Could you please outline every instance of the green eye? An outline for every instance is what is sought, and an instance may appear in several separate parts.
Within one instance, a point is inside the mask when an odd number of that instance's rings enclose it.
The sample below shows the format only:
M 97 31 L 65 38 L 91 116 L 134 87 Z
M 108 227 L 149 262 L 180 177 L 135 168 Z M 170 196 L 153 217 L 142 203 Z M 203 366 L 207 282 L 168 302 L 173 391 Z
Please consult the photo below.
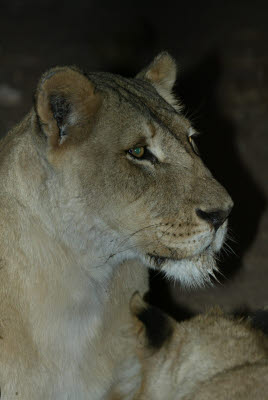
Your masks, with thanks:
M 144 147 L 134 147 L 136 148 L 130 149 L 127 151 L 132 155 L 137 158 L 141 158 L 144 154 Z

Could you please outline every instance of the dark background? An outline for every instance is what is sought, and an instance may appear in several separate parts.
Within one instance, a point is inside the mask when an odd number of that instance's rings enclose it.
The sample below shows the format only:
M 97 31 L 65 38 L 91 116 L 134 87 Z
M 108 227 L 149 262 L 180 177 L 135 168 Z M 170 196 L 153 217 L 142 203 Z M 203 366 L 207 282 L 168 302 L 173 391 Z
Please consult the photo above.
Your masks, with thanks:
M 230 223 L 231 229 L 231 238 L 222 254 L 220 282 L 215 287 L 196 291 L 185 291 L 177 284 L 168 284 L 158 275 L 151 278 L 153 290 L 151 300 L 176 313 L 180 310 L 200 311 L 215 303 L 221 304 L 227 311 L 244 307 L 252 309 L 268 305 L 268 221 L 267 204 L 268 180 L 268 1 L 239 1 L 161 1 L 81 1 L 37 1 L 1 0 L 0 7 L 0 135 L 4 135 L 31 107 L 34 89 L 41 73 L 52 66 L 66 64 L 75 64 L 89 70 L 106 70 L 132 76 L 148 63 L 160 50 L 168 50 L 179 63 L 179 74 L 176 91 L 185 105 L 185 113 L 202 134 L 199 145 L 204 160 L 214 174 L 227 188 L 234 200 L 235 204 Z

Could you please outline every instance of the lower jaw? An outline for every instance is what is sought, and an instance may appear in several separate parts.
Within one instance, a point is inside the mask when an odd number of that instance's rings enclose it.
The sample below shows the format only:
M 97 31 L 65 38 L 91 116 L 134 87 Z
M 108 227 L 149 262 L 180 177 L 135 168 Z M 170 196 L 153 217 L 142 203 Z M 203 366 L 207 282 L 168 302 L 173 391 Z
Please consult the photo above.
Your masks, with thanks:
M 149 259 L 151 264 L 153 264 L 153 266 L 161 268 L 163 266 L 167 263 L 171 262 L 178 263 L 188 260 L 188 261 L 192 261 L 194 262 L 200 258 L 201 258 L 207 255 L 212 255 L 213 252 L 211 248 L 211 247 L 210 243 L 207 247 L 205 247 L 201 253 L 181 258 L 177 258 L 165 256 L 162 256 L 154 254 L 148 253 L 146 255 Z
M 208 285 L 212 285 L 212 281 L 215 277 L 214 273 L 217 269 L 213 254 L 213 251 L 209 249 L 196 256 L 185 258 L 180 260 L 167 257 L 164 257 L 148 254 L 149 262 L 151 268 L 161 270 L 166 276 L 169 279 L 175 280 L 179 282 L 185 287 L 198 287 Z

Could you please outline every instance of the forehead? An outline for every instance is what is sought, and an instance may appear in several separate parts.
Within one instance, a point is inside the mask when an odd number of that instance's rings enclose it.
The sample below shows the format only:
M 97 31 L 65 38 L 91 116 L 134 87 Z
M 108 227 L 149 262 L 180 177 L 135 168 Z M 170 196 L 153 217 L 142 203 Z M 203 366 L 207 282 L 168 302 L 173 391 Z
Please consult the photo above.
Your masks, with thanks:
M 88 74 L 88 76 L 95 86 L 96 90 L 102 92 L 107 101 L 105 106 L 110 106 L 113 112 L 121 113 L 120 122 L 127 126 L 128 122 L 132 128 L 142 125 L 145 134 L 150 136 L 154 135 L 156 130 L 160 128 L 173 136 L 178 137 L 182 133 L 187 134 L 190 129 L 190 122 L 172 107 L 164 98 L 160 96 L 155 88 L 147 81 L 139 79 L 131 79 L 108 73 L 101 72 Z M 136 124 L 133 127 L 133 118 Z

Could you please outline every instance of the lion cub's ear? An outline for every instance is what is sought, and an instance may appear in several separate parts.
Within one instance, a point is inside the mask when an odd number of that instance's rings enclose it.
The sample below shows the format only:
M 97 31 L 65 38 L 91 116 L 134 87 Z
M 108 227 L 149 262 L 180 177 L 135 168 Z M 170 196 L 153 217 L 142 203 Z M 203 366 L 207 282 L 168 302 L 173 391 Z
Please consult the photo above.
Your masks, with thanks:
M 172 105 L 179 111 L 182 107 L 178 104 L 178 100 L 173 97 L 172 93 L 172 89 L 175 83 L 177 74 L 177 66 L 175 60 L 167 52 L 163 52 L 156 56 L 155 58 L 148 67 L 141 71 L 136 77 L 137 78 L 149 81 L 154 86 L 161 96 L 165 98 L 166 101 Z
M 138 292 L 135 292 L 130 301 L 130 308 L 133 318 L 135 332 L 141 345 L 147 347 L 151 349 L 156 350 L 160 349 L 172 335 L 174 328 L 175 322 L 166 314 L 157 308 L 145 303 Z
M 57 146 L 62 145 L 65 141 L 73 132 L 75 128 L 83 125 L 89 127 L 90 123 L 100 104 L 100 97 L 94 93 L 94 86 L 85 75 L 81 73 L 78 69 L 70 67 L 57 67 L 48 71 L 42 76 L 37 89 L 35 99 L 36 100 L 35 107 L 41 128 L 45 134 L 50 140 L 50 144 Z

